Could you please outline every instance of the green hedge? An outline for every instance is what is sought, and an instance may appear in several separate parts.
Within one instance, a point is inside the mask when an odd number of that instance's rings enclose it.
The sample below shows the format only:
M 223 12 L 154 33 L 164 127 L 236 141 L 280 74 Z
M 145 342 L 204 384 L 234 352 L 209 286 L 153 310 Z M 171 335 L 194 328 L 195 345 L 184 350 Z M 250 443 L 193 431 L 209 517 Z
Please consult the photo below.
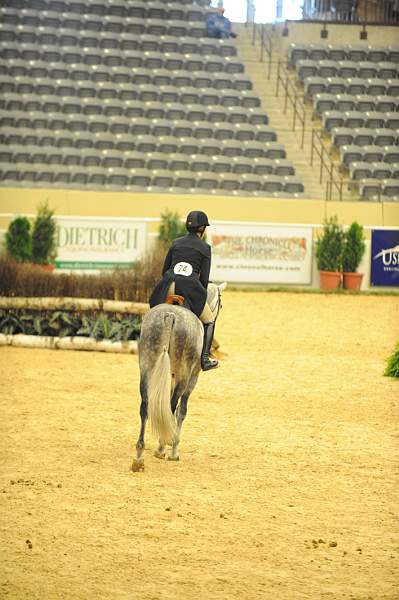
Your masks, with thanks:
M 392 355 L 388 358 L 386 370 L 385 369 L 384 375 L 399 378 L 399 343 L 398 343 Z
M 91 311 L 80 313 L 69 311 L 52 311 L 4 310 L 0 309 L 0 333 L 7 334 L 19 334 L 62 337 L 71 336 L 91 337 L 97 340 L 125 341 L 138 339 L 140 333 L 141 323 L 140 317 L 135 315 L 122 315 Z

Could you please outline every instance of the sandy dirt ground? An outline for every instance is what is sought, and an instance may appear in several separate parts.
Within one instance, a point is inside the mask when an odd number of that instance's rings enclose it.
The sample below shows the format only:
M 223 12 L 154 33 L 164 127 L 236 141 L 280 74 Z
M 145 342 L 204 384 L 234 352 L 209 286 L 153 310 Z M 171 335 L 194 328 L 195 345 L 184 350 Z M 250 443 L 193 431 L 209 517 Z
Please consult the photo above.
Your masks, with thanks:
M 180 463 L 163 461 L 152 456 L 157 442 L 148 431 L 145 472 L 133 473 L 130 468 L 139 427 L 138 364 L 136 356 L 82 352 L 0 348 L 1 462 L 1 555 L 0 598 L 19 600 L 138 600 L 194 600 L 399 599 L 399 490 L 398 463 L 399 381 L 383 377 L 384 364 L 399 336 L 399 301 L 393 297 L 227 292 L 217 326 L 217 337 L 228 356 L 217 371 L 202 374 L 191 398 L 182 434 Z

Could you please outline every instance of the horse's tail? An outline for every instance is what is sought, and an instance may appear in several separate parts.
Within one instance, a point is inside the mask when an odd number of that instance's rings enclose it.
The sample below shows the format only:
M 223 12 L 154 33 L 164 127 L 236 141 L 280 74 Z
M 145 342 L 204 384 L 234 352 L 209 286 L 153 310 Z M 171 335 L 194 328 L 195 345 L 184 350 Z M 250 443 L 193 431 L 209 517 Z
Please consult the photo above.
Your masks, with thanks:
M 150 420 L 153 433 L 166 443 L 171 444 L 175 434 L 176 423 L 170 406 L 172 380 L 169 350 L 170 339 L 175 317 L 173 313 L 166 313 L 164 321 L 167 346 L 166 343 L 157 359 L 149 381 L 148 392 L 148 415 Z

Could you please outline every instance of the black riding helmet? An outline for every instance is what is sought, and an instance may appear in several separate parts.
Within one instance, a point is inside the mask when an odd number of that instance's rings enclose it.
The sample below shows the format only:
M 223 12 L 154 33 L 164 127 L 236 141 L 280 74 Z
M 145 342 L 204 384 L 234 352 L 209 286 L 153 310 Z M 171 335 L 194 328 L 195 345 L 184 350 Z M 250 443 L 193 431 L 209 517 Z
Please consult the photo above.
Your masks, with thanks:
M 186 227 L 188 231 L 195 231 L 201 227 L 209 226 L 208 216 L 202 211 L 191 211 L 187 216 L 186 223 Z

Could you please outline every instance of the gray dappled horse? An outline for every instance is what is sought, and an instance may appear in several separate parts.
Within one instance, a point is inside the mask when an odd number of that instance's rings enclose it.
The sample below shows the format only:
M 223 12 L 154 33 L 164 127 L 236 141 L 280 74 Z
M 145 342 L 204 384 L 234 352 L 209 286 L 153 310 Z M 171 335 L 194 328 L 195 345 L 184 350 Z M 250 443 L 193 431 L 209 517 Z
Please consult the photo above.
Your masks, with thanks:
M 159 445 L 154 455 L 159 458 L 165 458 L 165 448 L 167 444 L 172 446 L 168 460 L 179 460 L 179 446 L 181 427 L 186 415 L 188 398 L 196 385 L 201 368 L 201 354 L 203 342 L 203 325 L 197 316 L 187 308 L 169 304 L 161 304 L 152 308 L 143 319 L 138 347 L 140 372 L 140 386 L 141 404 L 140 408 L 141 426 L 139 437 L 136 446 L 136 457 L 133 461 L 132 471 L 144 471 L 144 438 L 146 422 L 150 420 L 154 434 L 159 437 Z M 215 317 L 220 307 L 220 294 L 227 284 L 217 285 L 213 283 L 208 283 L 208 303 Z

